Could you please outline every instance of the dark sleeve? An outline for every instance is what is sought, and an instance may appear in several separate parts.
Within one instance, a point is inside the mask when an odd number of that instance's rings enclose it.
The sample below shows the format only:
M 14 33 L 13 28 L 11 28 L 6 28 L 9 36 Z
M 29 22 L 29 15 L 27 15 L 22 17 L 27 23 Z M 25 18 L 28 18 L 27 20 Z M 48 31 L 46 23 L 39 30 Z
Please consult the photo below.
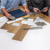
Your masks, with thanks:
M 32 0 L 28 0 L 28 7 L 30 11 L 33 11 L 33 7 L 31 1 Z
M 49 0 L 44 0 L 45 2 L 45 7 L 49 7 Z

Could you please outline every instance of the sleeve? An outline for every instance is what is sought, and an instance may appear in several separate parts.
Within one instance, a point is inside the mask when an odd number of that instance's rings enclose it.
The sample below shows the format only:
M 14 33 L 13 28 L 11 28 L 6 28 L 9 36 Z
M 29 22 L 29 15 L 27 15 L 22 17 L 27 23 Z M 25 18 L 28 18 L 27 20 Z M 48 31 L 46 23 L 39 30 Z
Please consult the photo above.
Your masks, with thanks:
M 49 7 L 49 0 L 44 0 L 45 2 L 45 7 Z
M 30 11 L 33 11 L 34 6 L 33 8 L 31 1 L 32 0 L 28 0 L 28 7 Z
M 26 0 L 21 0 L 21 4 L 23 5 L 27 5 Z
M 5 1 L 1 0 L 1 10 L 3 7 L 4 9 L 7 3 L 7 0 L 3 0 Z

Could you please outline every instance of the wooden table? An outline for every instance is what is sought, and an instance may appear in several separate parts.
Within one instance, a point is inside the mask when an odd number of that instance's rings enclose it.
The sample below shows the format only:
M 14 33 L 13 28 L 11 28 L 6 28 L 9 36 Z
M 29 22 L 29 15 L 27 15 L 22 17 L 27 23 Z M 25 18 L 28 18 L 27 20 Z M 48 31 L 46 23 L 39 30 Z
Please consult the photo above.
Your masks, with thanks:
M 21 22 L 22 20 L 19 21 L 14 23 L 20 23 L 20 26 L 16 27 L 18 26 L 12 26 L 12 23 L 10 24 L 5 23 L 1 28 L 1 29 L 5 29 L 9 31 L 6 32 L 14 33 L 15 35 L 12 39 L 20 41 L 22 41 L 26 34 L 27 34 L 28 30 L 24 30 L 24 28 L 28 28 L 32 27 L 27 25 L 21 24 Z M 35 17 L 34 14 L 33 14 L 28 17 L 35 20 L 37 16 L 41 18 L 47 22 L 50 23 L 50 17 L 47 16 L 41 13 L 39 13 L 39 15 L 38 13 Z M 19 8 L 23 11 L 25 10 L 21 7 Z M 5 16 L 2 14 L 0 14 L 0 17 Z M 22 16 L 23 20 L 25 20 L 24 17 L 25 16 Z M 12 10 L 11 9 L 11 11 L 12 11 Z

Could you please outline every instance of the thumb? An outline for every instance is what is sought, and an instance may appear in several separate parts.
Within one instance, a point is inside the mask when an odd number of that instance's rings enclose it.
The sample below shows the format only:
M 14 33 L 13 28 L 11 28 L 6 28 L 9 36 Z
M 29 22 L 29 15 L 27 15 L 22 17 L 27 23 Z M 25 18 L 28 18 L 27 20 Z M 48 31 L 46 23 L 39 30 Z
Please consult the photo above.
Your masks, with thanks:
M 12 17 L 11 13 L 9 16 Z
M 25 13 L 25 10 L 24 11 Z

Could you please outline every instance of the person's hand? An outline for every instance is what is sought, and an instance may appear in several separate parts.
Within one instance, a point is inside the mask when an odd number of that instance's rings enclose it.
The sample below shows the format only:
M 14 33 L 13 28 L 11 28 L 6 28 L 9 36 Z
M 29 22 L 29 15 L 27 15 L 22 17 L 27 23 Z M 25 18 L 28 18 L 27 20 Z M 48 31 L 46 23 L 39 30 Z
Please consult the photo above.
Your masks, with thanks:
M 45 9 L 41 12 L 47 12 L 48 9 L 47 8 L 43 8 Z
M 28 15 L 30 13 L 28 9 L 25 9 L 24 12 L 26 12 Z
M 36 12 L 37 12 L 38 8 L 34 8 L 33 11 Z
M 7 15 L 6 13 L 6 17 L 10 19 L 12 16 L 12 15 L 8 13 Z

